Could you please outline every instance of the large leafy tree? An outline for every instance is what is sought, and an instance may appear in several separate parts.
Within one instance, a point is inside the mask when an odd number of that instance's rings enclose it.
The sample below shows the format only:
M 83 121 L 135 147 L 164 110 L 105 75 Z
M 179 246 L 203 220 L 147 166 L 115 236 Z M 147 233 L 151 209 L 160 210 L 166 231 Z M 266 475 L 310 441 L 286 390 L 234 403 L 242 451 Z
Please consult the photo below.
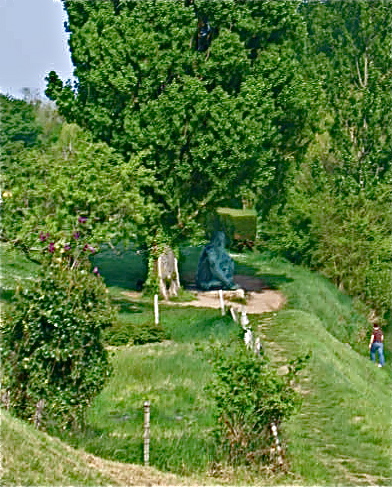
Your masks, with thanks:
M 25 147 L 31 147 L 39 144 L 39 137 L 42 132 L 42 128 L 35 115 L 34 108 L 32 104 L 22 100 L 18 100 L 6 95 L 0 94 L 0 117 L 1 121 L 0 144 L 4 153 L 10 152 Z
M 392 60 L 391 56 L 392 36 L 392 13 L 391 2 L 384 0 L 369 1 L 363 0 L 353 0 L 342 2 L 329 0 L 322 2 L 316 1 L 308 3 L 304 9 L 309 31 L 309 51 L 314 61 L 317 62 L 323 83 L 325 98 L 326 127 L 329 134 L 330 151 L 332 155 L 328 158 L 329 168 L 340 174 L 340 180 L 348 178 L 360 188 L 365 189 L 372 187 L 384 178 L 391 166 L 392 138 Z
M 143 218 L 144 206 L 139 193 L 138 187 L 143 176 L 138 163 L 134 158 L 126 161 L 104 142 L 93 143 L 89 134 L 84 132 L 75 124 L 64 124 L 58 141 L 42 151 L 40 148 L 20 150 L 4 160 L 3 182 L 2 223 L 1 239 L 25 251 L 28 256 L 40 261 L 47 261 L 48 253 L 57 259 L 64 257 L 79 260 L 81 253 L 98 248 L 100 244 L 132 237 L 137 226 Z
M 262 230 L 266 246 L 280 251 L 297 262 L 305 262 L 319 269 L 349 294 L 359 297 L 382 316 L 390 315 L 391 289 L 391 213 L 387 210 L 391 205 L 390 190 L 392 150 L 392 60 L 391 56 L 392 34 L 392 10 L 390 2 L 381 0 L 371 1 L 305 1 L 301 9 L 307 24 L 308 35 L 306 52 L 310 75 L 315 76 L 322 89 L 318 100 L 321 114 L 320 129 L 309 148 L 305 161 L 293 176 L 293 185 L 288 191 L 288 202 L 283 213 L 277 210 L 270 213 L 270 220 Z
M 63 1 L 68 17 L 67 29 L 70 33 L 70 45 L 77 81 L 75 87 L 63 83 L 53 71 L 48 76 L 47 95 L 57 102 L 60 112 L 69 120 L 89 128 L 96 138 L 105 141 L 125 155 L 142 153 L 142 162 L 153 177 L 152 183 L 143 188 L 144 197 L 152 202 L 155 209 L 148 221 L 149 233 L 165 235 L 172 244 L 195 232 L 197 218 L 226 199 L 239 195 L 244 187 L 250 188 L 267 208 L 278 195 L 287 167 L 308 141 L 308 103 L 312 95 L 306 84 L 306 75 L 298 60 L 298 53 L 302 48 L 305 32 L 298 9 L 299 2 L 221 0 L 213 2 L 204 0 L 168 1 L 153 0 L 124 2 L 112 0 L 103 2 L 85 2 Z

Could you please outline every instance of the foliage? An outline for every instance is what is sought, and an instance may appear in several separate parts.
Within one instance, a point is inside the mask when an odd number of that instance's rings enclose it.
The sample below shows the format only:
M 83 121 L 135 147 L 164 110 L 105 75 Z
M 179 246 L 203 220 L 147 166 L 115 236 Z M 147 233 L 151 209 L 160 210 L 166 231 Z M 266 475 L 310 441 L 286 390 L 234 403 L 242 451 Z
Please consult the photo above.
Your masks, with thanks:
M 273 438 L 271 430 L 271 423 L 278 425 L 290 416 L 300 403 L 300 396 L 293 388 L 291 382 L 297 372 L 302 368 L 303 364 L 299 361 L 290 369 L 290 373 L 285 376 L 279 376 L 276 371 L 272 368 L 265 357 L 256 355 L 248 351 L 243 344 L 237 341 L 233 341 L 227 345 L 213 348 L 212 362 L 214 378 L 209 388 L 210 393 L 215 401 L 214 412 L 218 422 L 216 433 L 222 457 L 233 464 L 257 464 L 270 462 L 270 449 Z
M 63 1 L 68 17 L 67 29 L 70 33 L 70 47 L 78 87 L 64 85 L 53 71 L 48 76 L 47 95 L 56 102 L 61 114 L 67 119 L 91 130 L 95 138 L 106 142 L 126 155 L 143 153 L 140 160 L 154 178 L 142 187 L 143 195 L 154 204 L 146 221 L 145 233 L 164 237 L 172 245 L 201 231 L 199 218 L 227 198 L 240 197 L 243 191 L 253 190 L 259 197 L 264 191 L 268 196 L 259 199 L 259 206 L 265 209 L 281 195 L 280 187 L 287 169 L 294 158 L 293 147 L 298 148 L 297 155 L 308 144 L 313 88 L 308 85 L 298 58 L 298 52 L 303 48 L 304 26 L 297 8 L 300 2 L 243 2 L 198 0 L 190 2 L 141 1 L 118 2 L 83 2 Z M 211 35 L 206 45 L 200 46 L 200 22 L 211 27 Z
M 290 172 L 286 182 L 286 206 L 275 206 L 267 219 L 261 218 L 259 247 L 277 252 L 297 263 L 304 263 L 321 271 L 349 294 L 361 299 L 381 317 L 388 317 L 392 293 L 390 276 L 391 268 L 390 212 L 385 210 L 391 206 L 390 195 L 392 148 L 391 115 L 392 85 L 390 48 L 392 27 L 392 12 L 389 1 L 370 2 L 360 0 L 347 2 L 325 1 L 304 2 L 301 9 L 307 24 L 308 35 L 306 60 L 309 74 L 320 86 L 318 102 L 321 116 L 319 131 L 310 145 L 302 163 Z
M 160 342 L 170 338 L 169 334 L 160 324 L 156 324 L 149 321 L 140 324 L 127 320 L 122 320 L 120 314 L 120 319 L 112 326 L 105 329 L 103 336 L 106 343 L 112 346 L 129 345 L 140 345 L 148 343 Z
M 101 278 L 90 273 L 85 266 L 72 269 L 67 266 L 52 265 L 43 267 L 40 277 L 30 285 L 20 289 L 12 305 L 7 311 L 2 337 L 4 374 L 3 385 L 4 389 L 10 392 L 12 410 L 21 418 L 32 420 L 38 402 L 44 399 L 44 424 L 55 423 L 57 427 L 63 427 L 80 424 L 86 408 L 101 390 L 110 372 L 107 353 L 103 346 L 101 337 L 103 329 L 113 323 L 115 316 Z
M 347 188 L 345 198 L 336 189 L 336 176 L 327 173 L 316 161 L 310 168 L 304 167 L 294 186 L 289 192 L 284 213 L 274 210 L 267 221 L 261 223 L 259 234 L 259 248 L 266 249 L 282 254 L 295 263 L 303 263 L 319 270 L 350 295 L 360 299 L 381 317 L 387 317 L 392 297 L 391 275 L 391 213 L 384 209 L 391 206 L 390 183 L 380 181 L 375 188 L 361 189 L 351 179 L 351 192 Z
M 392 100 L 392 60 L 390 54 L 390 47 L 392 40 L 392 11 L 388 0 L 380 0 L 372 2 L 363 0 L 340 2 L 328 0 L 324 2 L 309 2 L 304 8 L 304 15 L 308 25 L 309 39 L 309 53 L 318 66 L 318 76 L 323 80 L 325 120 L 330 137 L 331 151 L 334 156 L 329 158 L 329 167 L 336 173 L 338 182 L 344 185 L 344 180 L 348 177 L 363 188 L 374 185 L 384 177 L 391 165 L 392 129 L 392 117 L 390 107 Z
M 135 225 L 142 220 L 143 207 L 138 188 L 139 182 L 142 177 L 137 161 L 133 159 L 126 162 L 104 143 L 92 143 L 90 136 L 76 126 L 64 124 L 58 142 L 47 148 L 45 152 L 38 150 L 21 151 L 15 159 L 10 160 L 4 174 L 4 185 L 2 211 L 2 239 L 22 248 L 25 252 L 41 261 L 40 254 L 34 251 L 41 249 L 43 241 L 58 252 L 65 252 L 75 240 L 96 248 L 102 243 L 123 238 L 130 238 L 135 231 Z
M 0 94 L 1 131 L 0 134 L 0 145 L 2 148 L 2 152 L 9 152 L 16 149 L 14 147 L 31 147 L 39 144 L 39 138 L 42 131 L 42 128 L 35 115 L 33 106 L 25 101 L 13 99 L 12 97 Z
M 229 245 L 231 249 L 240 251 L 245 249 L 250 250 L 254 245 L 256 239 L 257 227 L 257 215 L 256 211 L 247 209 L 243 210 L 231 208 L 220 207 L 207 221 L 207 227 L 211 236 L 214 231 L 219 229 L 224 231 Z

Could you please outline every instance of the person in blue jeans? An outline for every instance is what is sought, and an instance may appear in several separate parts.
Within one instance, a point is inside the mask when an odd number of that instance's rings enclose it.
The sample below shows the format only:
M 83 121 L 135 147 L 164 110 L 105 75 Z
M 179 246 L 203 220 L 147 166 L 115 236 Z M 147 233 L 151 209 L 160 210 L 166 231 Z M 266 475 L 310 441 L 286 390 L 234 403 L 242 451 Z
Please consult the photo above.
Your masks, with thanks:
M 370 354 L 370 358 L 374 363 L 376 360 L 376 352 L 378 355 L 378 367 L 384 367 L 385 361 L 383 350 L 383 341 L 384 337 L 381 329 L 376 322 L 373 326 L 373 331 L 371 336 L 369 346 Z

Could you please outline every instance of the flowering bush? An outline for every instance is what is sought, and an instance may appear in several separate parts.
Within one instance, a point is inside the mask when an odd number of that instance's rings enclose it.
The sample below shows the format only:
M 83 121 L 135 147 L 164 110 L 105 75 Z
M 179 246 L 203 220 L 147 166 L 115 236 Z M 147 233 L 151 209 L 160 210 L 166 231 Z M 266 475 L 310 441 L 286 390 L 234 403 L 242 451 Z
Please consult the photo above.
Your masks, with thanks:
M 53 423 L 60 428 L 82 423 L 84 410 L 101 390 L 110 373 L 110 368 L 107 353 L 103 346 L 101 335 L 104 328 L 113 324 L 116 319 L 114 310 L 110 304 L 107 292 L 101 278 L 88 270 L 87 259 L 79 261 L 77 267 L 57 263 L 43 267 L 41 275 L 30 287 L 18 290 L 16 297 L 6 316 L 3 331 L 3 366 L 4 372 L 3 389 L 10 391 L 11 408 L 19 417 L 32 420 L 36 405 L 41 399 L 45 401 L 43 424 Z M 57 251 L 55 243 L 49 242 L 48 252 Z

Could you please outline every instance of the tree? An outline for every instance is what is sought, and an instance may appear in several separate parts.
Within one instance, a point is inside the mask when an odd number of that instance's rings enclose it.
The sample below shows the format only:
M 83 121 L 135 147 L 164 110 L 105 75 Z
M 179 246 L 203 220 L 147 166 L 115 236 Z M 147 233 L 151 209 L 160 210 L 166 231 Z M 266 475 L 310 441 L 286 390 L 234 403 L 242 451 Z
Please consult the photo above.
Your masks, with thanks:
M 305 263 L 321 271 L 348 293 L 361 299 L 381 316 L 389 315 L 392 292 L 390 276 L 391 271 L 390 240 L 391 214 L 384 210 L 391 205 L 390 192 L 392 149 L 391 115 L 392 91 L 392 67 L 390 53 L 392 38 L 392 11 L 390 3 L 381 0 L 372 2 L 358 0 L 342 2 L 334 1 L 305 1 L 301 9 L 307 24 L 308 35 L 306 48 L 308 73 L 322 87 L 318 99 L 320 116 L 319 129 L 308 149 L 306 156 L 298 169 L 292 171 L 292 184 L 287 191 L 287 203 L 284 209 L 277 207 L 271 212 L 261 231 L 263 246 L 283 253 L 292 260 Z
M 308 25 L 310 53 L 321 69 L 325 94 L 327 127 L 330 138 L 330 152 L 334 155 L 328 158 L 329 167 L 339 174 L 340 186 L 344 191 L 344 178 L 348 176 L 358 187 L 366 190 L 381 181 L 391 167 L 392 143 L 392 113 L 390 109 L 392 101 L 392 62 L 390 54 L 390 48 L 392 41 L 392 9 L 389 1 L 379 0 L 370 2 L 362 0 L 340 2 L 328 0 L 324 2 L 309 2 L 304 10 Z
M 83 2 L 63 1 L 68 17 L 67 29 L 70 33 L 70 45 L 77 81 L 75 88 L 63 83 L 54 72 L 49 73 L 46 94 L 57 103 L 61 114 L 83 127 L 88 127 L 96 138 L 106 142 L 126 155 L 143 153 L 141 160 L 153 178 L 151 184 L 142 188 L 144 197 L 153 203 L 154 210 L 147 220 L 148 233 L 155 244 L 162 239 L 174 244 L 196 232 L 202 216 L 227 199 L 238 196 L 245 186 L 259 196 L 265 191 L 268 195 L 260 206 L 268 208 L 278 195 L 287 168 L 293 159 L 293 147 L 305 147 L 307 143 L 308 114 L 305 107 L 311 96 L 296 53 L 303 46 L 304 30 L 298 10 L 299 2 L 262 1 L 252 2 L 222 0 L 214 2 L 203 0 L 170 2 L 157 0 L 120 2 L 114 0 L 105 2 Z
M 8 160 L 3 175 L 2 230 L 1 238 L 25 251 L 29 256 L 41 261 L 46 261 L 48 246 L 65 255 L 69 255 L 69 251 L 76 252 L 73 258 L 78 260 L 77 255 L 87 246 L 97 249 L 100 244 L 134 237 L 136 226 L 142 221 L 144 208 L 138 188 L 143 175 L 135 158 L 127 162 L 104 143 L 93 143 L 90 136 L 75 125 L 64 124 L 58 142 L 42 151 L 38 149 L 21 151 Z
M 42 131 L 42 128 L 36 118 L 33 106 L 25 101 L 13 99 L 12 97 L 0 94 L 1 129 L 0 136 L 0 144 L 2 148 L 2 152 L 8 152 L 13 146 L 24 147 L 31 147 L 39 143 L 39 137 Z

